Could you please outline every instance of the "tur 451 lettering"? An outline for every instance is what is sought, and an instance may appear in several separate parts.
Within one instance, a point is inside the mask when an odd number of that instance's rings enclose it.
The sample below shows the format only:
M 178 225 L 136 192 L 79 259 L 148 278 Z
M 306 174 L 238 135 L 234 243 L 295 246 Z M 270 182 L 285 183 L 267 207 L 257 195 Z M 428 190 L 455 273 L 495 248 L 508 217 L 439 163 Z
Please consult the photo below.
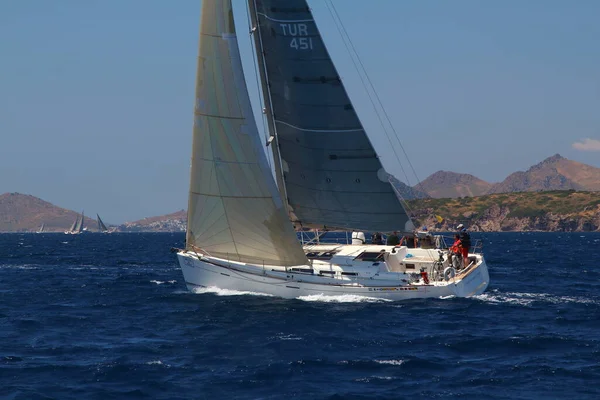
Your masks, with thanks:
M 283 34 L 283 36 L 292 37 L 290 41 L 290 47 L 299 50 L 313 50 L 313 45 L 312 38 L 308 37 L 308 28 L 306 24 L 299 23 L 297 24 L 288 23 L 284 24 L 280 24 Z

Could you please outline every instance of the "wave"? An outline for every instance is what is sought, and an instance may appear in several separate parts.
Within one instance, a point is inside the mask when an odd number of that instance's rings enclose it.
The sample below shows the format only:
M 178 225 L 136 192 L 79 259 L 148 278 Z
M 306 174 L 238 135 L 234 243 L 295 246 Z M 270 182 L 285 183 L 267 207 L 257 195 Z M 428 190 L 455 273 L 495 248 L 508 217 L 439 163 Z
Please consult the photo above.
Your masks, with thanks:
M 149 281 L 158 285 L 160 285 L 166 283 L 173 284 L 177 282 L 176 280 L 162 281 L 154 280 Z
M 0 269 L 16 269 L 35 270 L 40 269 L 39 266 L 40 265 L 30 264 L 15 265 L 11 264 L 0 264 Z
M 296 298 L 303 301 L 312 302 L 340 303 L 373 303 L 392 302 L 393 300 L 378 298 L 355 295 L 329 295 L 319 294 L 315 295 L 300 296 Z
M 272 295 L 264 293 L 259 292 L 245 291 L 241 291 L 226 289 L 222 289 L 215 287 L 209 287 L 205 288 L 192 288 L 192 292 L 196 294 L 204 294 L 208 293 L 215 294 L 219 296 L 232 296 L 249 295 L 260 296 L 273 297 Z
M 405 360 L 399 359 L 400 360 L 395 360 L 391 359 L 393 360 L 373 360 L 377 363 L 380 364 L 397 365 L 399 366 L 405 363 Z
M 166 365 L 160 360 L 155 360 L 147 362 L 144 364 L 149 365 Z M 167 366 L 169 366 L 168 364 Z
M 271 339 L 282 340 L 282 341 L 299 340 L 304 340 L 303 338 L 293 334 L 288 334 L 280 333 L 275 336 L 276 337 L 271 337 Z
M 475 296 L 473 298 L 489 303 L 496 304 L 506 303 L 509 304 L 517 304 L 519 305 L 528 306 L 535 302 L 545 302 L 555 304 L 575 303 L 578 304 L 599 304 L 599 300 L 589 298 L 569 296 L 562 296 L 545 293 L 520 293 L 514 292 L 500 293 L 495 291 Z

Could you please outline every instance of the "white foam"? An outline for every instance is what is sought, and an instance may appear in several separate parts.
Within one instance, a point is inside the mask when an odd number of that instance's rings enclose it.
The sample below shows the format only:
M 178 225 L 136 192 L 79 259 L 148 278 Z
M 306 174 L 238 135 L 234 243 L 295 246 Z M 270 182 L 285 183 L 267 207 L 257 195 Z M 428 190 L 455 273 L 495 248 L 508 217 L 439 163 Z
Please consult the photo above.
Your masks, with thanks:
M 392 300 L 387 299 L 370 297 L 355 295 L 330 295 L 318 294 L 316 295 L 301 296 L 297 298 L 297 299 L 309 302 L 315 302 L 338 303 L 364 303 L 391 302 Z
M 455 298 L 457 296 L 453 295 L 449 295 L 447 296 L 440 296 L 439 299 L 443 300 Z
M 381 364 L 398 365 L 398 366 L 404 364 L 405 362 L 405 360 L 400 359 L 398 360 L 375 360 L 376 363 Z
M 163 362 L 159 360 L 153 360 L 155 361 L 150 361 L 145 363 L 145 364 L 150 365 L 163 365 Z
M 194 288 L 192 291 L 197 294 L 203 294 L 210 293 L 215 294 L 219 296 L 236 296 L 245 295 L 264 296 L 273 297 L 272 295 L 264 293 L 258 292 L 245 291 L 241 291 L 226 289 L 222 289 L 215 287 L 210 287 L 206 288 Z
M 295 335 L 291 334 L 286 335 L 282 333 L 279 334 L 275 337 L 280 340 L 303 340 L 303 338 Z
M 166 283 L 173 284 L 177 282 L 176 280 L 164 281 L 152 280 L 149 282 L 159 285 Z
M 568 296 L 558 296 L 545 293 L 516 293 L 512 292 L 502 293 L 494 292 L 481 294 L 473 297 L 476 299 L 486 302 L 498 304 L 502 303 L 523 305 L 528 306 L 535 302 L 545 302 L 555 304 L 573 303 L 584 304 L 598 304 L 597 300 L 580 297 Z

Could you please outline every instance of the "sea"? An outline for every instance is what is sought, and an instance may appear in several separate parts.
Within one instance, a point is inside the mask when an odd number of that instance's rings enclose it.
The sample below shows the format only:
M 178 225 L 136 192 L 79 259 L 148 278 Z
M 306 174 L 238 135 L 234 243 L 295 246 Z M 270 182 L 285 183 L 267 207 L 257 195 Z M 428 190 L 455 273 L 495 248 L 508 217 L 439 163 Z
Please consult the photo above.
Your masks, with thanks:
M 481 399 L 600 399 L 600 233 L 473 233 L 482 242 L 492 281 L 486 293 L 472 298 L 444 298 L 395 302 L 348 296 L 332 297 L 314 296 L 288 300 L 252 293 L 234 292 L 217 288 L 188 292 L 171 247 L 183 247 L 184 233 L 118 233 L 110 234 L 0 234 L 0 399 L 16 399 Z

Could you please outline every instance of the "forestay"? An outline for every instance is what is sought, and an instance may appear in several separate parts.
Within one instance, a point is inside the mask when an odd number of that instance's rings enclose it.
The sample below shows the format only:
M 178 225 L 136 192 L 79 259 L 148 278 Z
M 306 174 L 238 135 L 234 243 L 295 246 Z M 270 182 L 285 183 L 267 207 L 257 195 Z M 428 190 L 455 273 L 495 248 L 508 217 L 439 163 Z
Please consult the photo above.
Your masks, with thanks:
M 296 265 L 308 263 L 289 220 L 268 165 L 253 116 L 241 64 L 230 0 L 203 1 L 200 35 L 200 47 L 197 73 L 195 115 L 193 133 L 193 147 L 188 215 L 187 248 L 196 251 L 202 250 L 216 257 L 252 263 L 275 265 Z
M 396 195 L 356 113 L 322 40 L 312 14 L 305 0 L 248 0 L 258 26 L 259 37 L 255 38 L 260 52 L 259 63 L 265 69 L 268 80 L 266 98 L 270 96 L 274 121 L 289 204 L 294 222 L 302 225 L 330 229 L 356 229 L 378 231 L 407 230 L 409 218 Z

